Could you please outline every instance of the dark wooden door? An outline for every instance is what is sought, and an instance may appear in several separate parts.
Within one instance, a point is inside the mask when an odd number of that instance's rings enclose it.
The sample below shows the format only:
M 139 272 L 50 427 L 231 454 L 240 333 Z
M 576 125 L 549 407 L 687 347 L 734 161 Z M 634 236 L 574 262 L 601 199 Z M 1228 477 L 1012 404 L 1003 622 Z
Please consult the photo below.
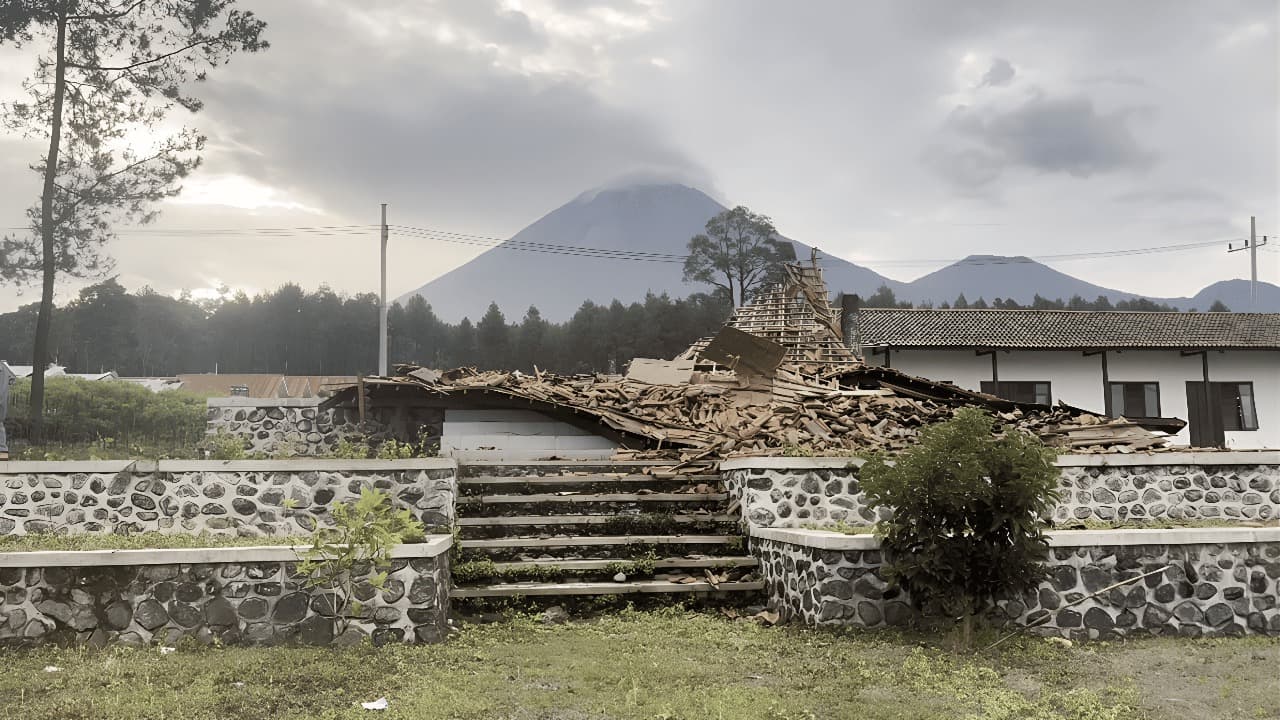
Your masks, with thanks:
M 1188 381 L 1186 385 L 1187 389 L 1189 430 L 1191 445 L 1197 447 L 1225 447 L 1225 437 L 1220 410 L 1220 402 L 1213 384 L 1209 383 Z

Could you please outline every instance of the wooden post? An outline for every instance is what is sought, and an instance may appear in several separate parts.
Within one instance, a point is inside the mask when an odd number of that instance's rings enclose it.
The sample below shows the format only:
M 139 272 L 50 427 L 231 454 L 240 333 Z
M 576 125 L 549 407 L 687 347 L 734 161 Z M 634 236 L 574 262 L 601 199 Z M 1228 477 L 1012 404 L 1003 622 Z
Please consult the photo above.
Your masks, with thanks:
M 357 377 L 357 387 L 358 415 L 359 423 L 363 426 L 366 420 L 366 403 L 364 377 L 362 374 Z

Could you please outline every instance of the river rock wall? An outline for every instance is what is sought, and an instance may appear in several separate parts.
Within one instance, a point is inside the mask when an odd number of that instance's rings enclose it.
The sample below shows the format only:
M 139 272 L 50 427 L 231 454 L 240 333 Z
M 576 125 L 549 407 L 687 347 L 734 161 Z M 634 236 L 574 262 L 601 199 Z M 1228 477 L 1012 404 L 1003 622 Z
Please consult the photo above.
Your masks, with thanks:
M 1078 544 L 1051 548 L 1047 575 L 1036 591 L 1000 602 L 992 617 L 996 623 L 1032 626 L 1033 633 L 1079 639 L 1105 639 L 1130 635 L 1231 636 L 1251 634 L 1280 635 L 1280 531 L 1271 531 L 1267 540 L 1250 542 L 1159 542 L 1148 544 Z M 909 624 L 917 617 L 908 597 L 885 581 L 882 552 L 872 538 L 855 538 L 840 549 L 813 547 L 804 537 L 790 541 L 754 536 L 751 545 L 760 560 L 770 604 L 786 618 L 811 626 L 840 625 L 870 628 Z M 1102 589 L 1162 568 L 1163 572 L 1068 607 Z M 1100 543 L 1115 542 L 1116 532 L 1098 531 Z
M 393 560 L 381 591 L 369 584 L 367 567 L 352 593 L 364 604 L 359 615 L 339 623 L 335 616 L 348 610 L 342 593 L 330 588 L 309 588 L 295 561 L 234 562 L 247 551 L 233 547 L 216 552 L 226 559 L 220 562 L 30 567 L 0 567 L 0 645 L 35 645 L 43 643 L 140 646 L 158 644 L 171 647 L 188 638 L 203 644 L 219 643 L 236 645 L 327 644 L 438 642 L 446 637 L 450 579 L 449 554 Z
M 456 465 L 452 460 L 422 459 L 398 461 L 171 461 L 129 463 L 112 467 L 89 463 L 0 463 L 0 534 L 61 533 L 133 533 L 149 531 L 178 534 L 208 533 L 247 536 L 284 536 L 305 534 L 332 523 L 330 504 L 357 499 L 363 487 L 385 490 L 398 506 L 411 509 L 428 529 L 448 529 L 454 524 L 457 489 Z

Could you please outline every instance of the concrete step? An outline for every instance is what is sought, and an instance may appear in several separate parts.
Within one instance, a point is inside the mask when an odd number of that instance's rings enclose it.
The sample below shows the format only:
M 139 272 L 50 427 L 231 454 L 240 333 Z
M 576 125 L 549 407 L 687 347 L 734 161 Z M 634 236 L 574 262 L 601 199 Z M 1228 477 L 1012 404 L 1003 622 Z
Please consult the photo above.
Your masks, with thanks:
M 458 525 L 464 527 L 522 526 L 583 525 L 609 524 L 620 519 L 640 516 L 609 514 L 586 514 L 582 515 L 537 515 L 464 517 L 457 520 Z M 693 514 L 673 514 L 656 516 L 673 523 L 716 523 L 735 522 L 737 518 L 729 514 L 695 513 Z
M 503 583 L 458 587 L 450 591 L 450 596 L 457 599 L 491 597 L 536 596 L 568 596 L 633 594 L 759 592 L 764 588 L 764 581 L 726 582 L 714 585 L 705 581 L 686 583 L 649 580 L 617 583 L 609 582 L 543 583 L 534 582 L 522 583 Z
M 530 537 L 544 537 L 562 535 L 612 535 L 696 533 L 700 534 L 734 532 L 738 531 L 737 518 L 724 513 L 699 512 L 695 513 L 637 513 L 557 515 L 496 515 L 465 517 L 458 519 L 460 537 L 465 538 L 477 538 L 519 535 Z
M 666 545 L 730 545 L 744 542 L 740 535 L 627 535 L 625 536 L 570 536 L 545 538 L 537 537 L 513 537 L 462 539 L 458 542 L 462 549 L 481 550 L 523 548 L 555 548 L 597 546 Z
M 623 558 L 604 558 L 602 559 L 544 559 L 525 561 L 499 562 L 492 565 L 498 573 L 506 573 L 552 567 L 567 571 L 601 571 L 633 561 Z M 664 558 L 652 561 L 652 565 L 655 569 L 752 568 L 758 566 L 758 560 L 751 556 L 723 556 L 721 557 L 698 557 L 694 558 L 674 557 Z
M 647 461 L 624 461 L 590 460 L 575 461 L 563 460 L 550 460 L 548 461 L 475 461 L 461 463 L 459 467 L 459 478 L 485 476 L 516 477 L 527 476 L 543 476 L 585 474 L 649 474 L 657 477 L 682 474 L 668 469 L 673 466 Z
M 517 495 L 490 495 L 466 496 L 458 498 L 458 506 L 518 504 L 555 503 L 581 504 L 586 503 L 639 503 L 670 502 L 693 503 L 723 502 L 729 496 L 725 493 L 578 493 L 570 494 L 548 493 Z
M 719 488 L 720 478 L 715 475 L 694 475 L 660 478 L 648 475 L 618 473 L 506 477 L 489 475 L 459 478 L 460 493 L 466 496 L 499 493 L 565 491 L 594 492 L 607 491 L 623 492 L 644 489 L 654 491 L 675 491 L 685 487 L 704 484 Z

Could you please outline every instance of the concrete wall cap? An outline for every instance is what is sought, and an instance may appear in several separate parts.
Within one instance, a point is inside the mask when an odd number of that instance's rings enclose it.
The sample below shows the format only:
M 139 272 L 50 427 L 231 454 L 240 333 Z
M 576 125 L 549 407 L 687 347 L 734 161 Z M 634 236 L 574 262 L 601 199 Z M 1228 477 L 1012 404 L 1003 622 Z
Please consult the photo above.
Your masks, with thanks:
M 1060 455 L 1056 463 L 1060 467 L 1091 467 L 1114 466 L 1120 467 L 1186 465 L 1212 466 L 1231 465 L 1236 466 L 1259 465 L 1280 465 L 1280 451 L 1217 451 L 1215 452 L 1185 452 L 1078 454 L 1068 454 Z
M 45 567 L 81 567 L 192 564 L 244 563 L 253 562 L 295 562 L 308 546 L 252 546 L 244 547 L 146 549 L 79 551 L 0 552 L 0 567 L 36 568 Z M 399 545 L 391 550 L 392 559 L 409 559 L 435 557 L 446 553 L 453 547 L 452 535 L 428 535 L 425 542 Z
M 1090 530 L 1061 530 L 1046 533 L 1050 547 L 1076 547 L 1217 544 L 1280 543 L 1280 527 L 1243 527 L 1237 528 L 1207 527 L 1202 528 Z M 752 528 L 751 537 L 826 550 L 860 550 L 879 549 L 879 539 L 870 534 L 852 535 L 820 530 L 779 528 Z
M 1081 454 L 1064 454 L 1059 456 L 1055 464 L 1059 467 L 1099 467 L 1108 466 L 1123 467 L 1146 466 L 1225 466 L 1280 465 L 1280 451 L 1255 451 L 1185 452 Z M 851 464 L 861 466 L 866 460 L 855 457 L 743 457 L 724 460 L 719 464 L 722 471 L 750 469 L 769 470 L 800 470 L 844 468 Z
M 0 475 L 21 474 L 117 473 L 125 471 L 149 472 L 155 469 L 156 461 L 110 460 L 92 460 L 88 461 L 0 461 Z
M 334 472 L 353 471 L 391 471 L 457 469 L 457 461 L 451 458 L 418 458 L 399 460 L 368 460 L 321 458 L 297 458 L 278 460 L 160 460 L 66 461 L 0 461 L 0 475 L 31 474 L 117 473 L 122 472 L 142 473 L 159 472 L 213 472 L 258 471 L 283 472 L 328 471 Z
M 364 472 L 389 471 L 457 469 L 457 462 L 451 458 L 418 458 L 401 460 L 308 458 L 297 458 L 281 460 L 242 460 L 230 461 L 208 460 L 167 460 L 158 462 L 158 471 L 163 472 L 191 472 L 250 471 L 295 472 L 320 471 L 327 472 L 360 471 Z
M 206 400 L 207 408 L 252 408 L 267 407 L 296 408 L 312 408 L 317 406 L 326 399 L 322 398 L 260 398 L 238 397 L 211 397 Z
M 720 464 L 720 471 L 747 469 L 774 470 L 835 469 L 842 469 L 852 464 L 856 467 L 860 467 L 866 460 L 858 457 L 743 457 L 724 460 Z

